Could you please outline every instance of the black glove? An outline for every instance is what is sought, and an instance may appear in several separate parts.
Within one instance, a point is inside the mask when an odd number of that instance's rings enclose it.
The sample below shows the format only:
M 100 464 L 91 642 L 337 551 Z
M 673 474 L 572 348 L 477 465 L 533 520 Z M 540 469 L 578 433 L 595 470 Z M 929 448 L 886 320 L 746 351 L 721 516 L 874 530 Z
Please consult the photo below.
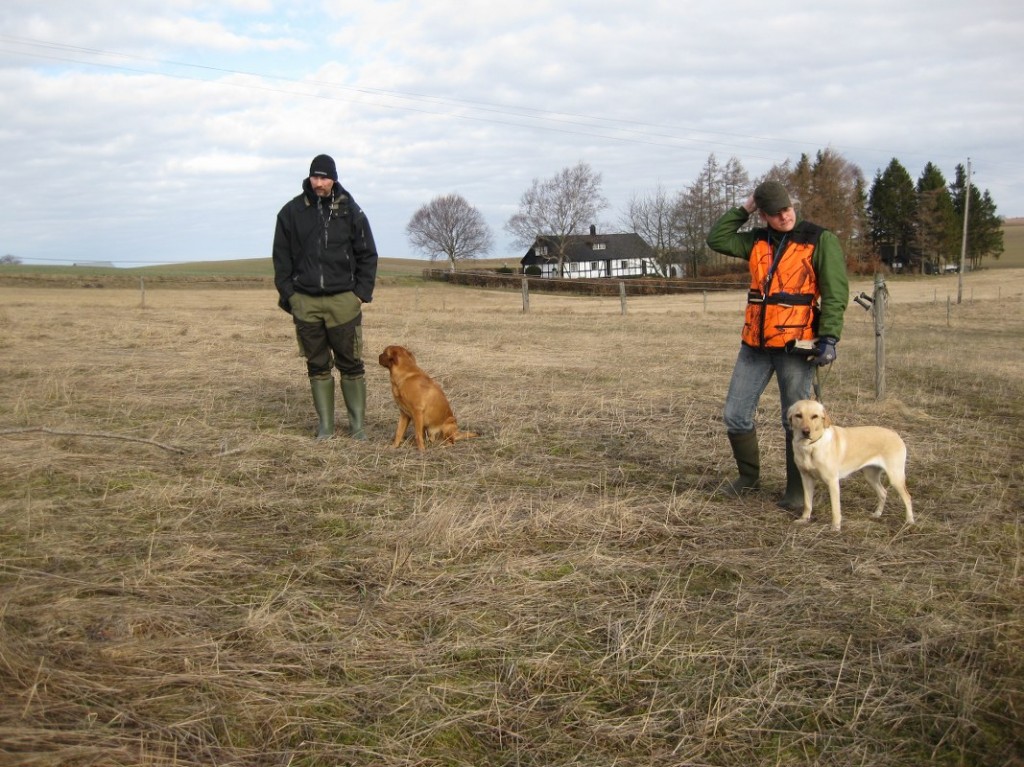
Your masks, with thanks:
M 817 354 L 812 360 L 813 364 L 820 366 L 830 365 L 837 358 L 836 346 L 838 339 L 827 336 L 819 338 L 817 345 Z
M 279 298 L 278 305 L 280 308 L 290 314 L 292 310 L 291 309 L 290 301 L 287 297 L 281 296 Z

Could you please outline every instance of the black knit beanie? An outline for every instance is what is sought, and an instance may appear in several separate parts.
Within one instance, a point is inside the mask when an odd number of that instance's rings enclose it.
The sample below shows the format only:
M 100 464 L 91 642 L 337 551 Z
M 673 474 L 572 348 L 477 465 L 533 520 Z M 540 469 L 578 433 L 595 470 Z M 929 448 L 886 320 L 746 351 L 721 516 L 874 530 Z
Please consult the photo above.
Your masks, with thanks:
M 317 176 L 329 178 L 336 182 L 338 181 L 338 176 L 335 161 L 329 156 L 325 154 L 320 154 L 315 157 L 310 165 L 309 176 Z

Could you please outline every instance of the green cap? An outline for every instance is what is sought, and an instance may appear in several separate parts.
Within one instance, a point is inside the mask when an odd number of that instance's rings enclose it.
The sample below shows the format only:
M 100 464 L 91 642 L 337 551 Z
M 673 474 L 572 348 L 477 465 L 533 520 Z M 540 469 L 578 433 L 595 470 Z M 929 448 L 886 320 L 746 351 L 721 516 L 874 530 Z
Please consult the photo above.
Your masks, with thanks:
M 782 184 L 776 181 L 765 181 L 756 188 L 753 195 L 756 206 L 763 214 L 774 215 L 784 209 L 792 206 L 788 192 Z

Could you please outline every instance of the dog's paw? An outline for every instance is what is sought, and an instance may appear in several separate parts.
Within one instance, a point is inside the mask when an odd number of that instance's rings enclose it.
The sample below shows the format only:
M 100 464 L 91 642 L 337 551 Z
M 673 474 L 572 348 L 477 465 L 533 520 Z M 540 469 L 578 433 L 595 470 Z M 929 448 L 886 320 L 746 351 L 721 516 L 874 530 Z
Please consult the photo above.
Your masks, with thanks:
M 793 520 L 793 524 L 800 525 L 806 525 L 810 523 L 810 518 L 801 517 Z

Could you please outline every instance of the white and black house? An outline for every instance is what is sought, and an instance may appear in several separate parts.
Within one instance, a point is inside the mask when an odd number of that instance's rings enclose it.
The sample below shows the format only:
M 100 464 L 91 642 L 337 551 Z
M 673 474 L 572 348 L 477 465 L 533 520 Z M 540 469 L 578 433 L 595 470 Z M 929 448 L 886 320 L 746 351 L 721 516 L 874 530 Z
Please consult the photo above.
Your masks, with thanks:
M 559 273 L 558 238 L 551 236 L 539 236 L 520 262 L 525 274 L 530 267 L 539 268 L 541 277 L 552 278 L 613 278 L 657 276 L 658 272 L 653 249 L 636 233 L 598 234 L 595 226 L 591 225 L 589 233 L 582 235 L 569 235 L 566 239 L 565 255 L 562 264 L 562 274 Z

